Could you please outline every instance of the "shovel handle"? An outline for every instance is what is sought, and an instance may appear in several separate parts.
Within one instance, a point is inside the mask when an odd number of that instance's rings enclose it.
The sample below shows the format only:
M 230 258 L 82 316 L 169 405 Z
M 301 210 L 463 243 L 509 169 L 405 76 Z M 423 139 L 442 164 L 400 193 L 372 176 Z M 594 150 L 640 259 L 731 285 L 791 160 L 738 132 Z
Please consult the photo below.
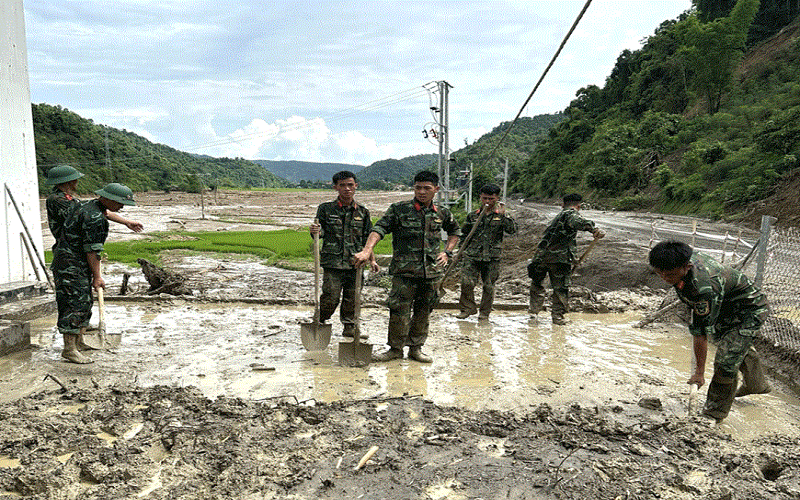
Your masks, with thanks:
M 315 232 L 313 235 L 314 267 L 315 282 L 314 285 L 314 302 L 315 306 L 314 317 L 314 323 L 319 323 L 320 310 L 319 302 L 320 298 L 319 287 L 320 262 L 319 233 Z M 314 223 L 319 225 L 319 220 L 315 218 Z
M 354 313 L 353 318 L 355 329 L 353 337 L 354 345 L 358 345 L 360 341 L 360 332 L 359 323 L 361 304 L 361 289 L 363 281 L 363 270 L 359 267 L 355 268 L 354 301 Z
M 101 340 L 102 348 L 107 349 L 106 341 L 106 337 L 104 315 L 104 289 L 98 286 L 97 291 L 99 317 L 98 332 Z

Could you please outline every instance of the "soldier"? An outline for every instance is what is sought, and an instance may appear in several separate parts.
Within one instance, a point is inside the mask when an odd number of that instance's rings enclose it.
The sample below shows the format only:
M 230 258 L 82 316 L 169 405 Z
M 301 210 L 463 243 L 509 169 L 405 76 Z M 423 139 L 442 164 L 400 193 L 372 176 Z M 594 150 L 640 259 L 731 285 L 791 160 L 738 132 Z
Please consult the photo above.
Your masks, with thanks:
M 566 325 L 564 315 L 568 310 L 569 289 L 570 279 L 577 251 L 576 238 L 577 231 L 581 230 L 591 232 L 595 239 L 604 238 L 604 233 L 595 227 L 594 222 L 585 219 L 579 215 L 582 199 L 581 194 L 573 193 L 563 197 L 563 209 L 549 224 L 528 267 L 528 275 L 532 280 L 530 292 L 530 314 L 534 319 L 543 308 L 545 290 L 542 283 L 548 273 L 553 291 L 551 298 L 551 313 L 553 325 Z
M 53 186 L 51 194 L 46 198 L 46 208 L 49 228 L 57 243 L 62 236 L 64 222 L 72 211 L 80 204 L 80 200 L 75 196 L 79 179 L 85 175 L 69 165 L 59 165 L 49 170 L 46 184 Z M 115 213 L 108 213 L 108 219 L 124 225 L 135 232 L 143 231 L 143 225 L 139 222 L 128 220 Z
M 376 224 L 368 238 L 363 250 L 355 255 L 356 264 L 361 264 L 371 258 L 373 247 L 388 233 L 393 233 L 393 255 L 389 271 L 393 276 L 392 287 L 388 300 L 390 315 L 388 331 L 388 351 L 372 356 L 374 361 L 387 361 L 403 357 L 403 347 L 410 346 L 408 357 L 422 363 L 432 363 L 432 358 L 421 351 L 427 338 L 430 312 L 438 301 L 437 283 L 458 241 L 460 232 L 458 225 L 449 210 L 433 203 L 433 198 L 439 189 L 437 173 L 422 170 L 414 178 L 414 200 L 393 203 Z M 442 229 L 447 233 L 448 237 L 444 251 L 440 251 Z
M 768 308 L 766 297 L 743 273 L 729 266 L 722 265 L 705 254 L 694 253 L 689 245 L 676 241 L 664 241 L 654 245 L 649 254 L 649 263 L 664 281 L 673 286 L 680 300 L 687 304 L 691 311 L 689 330 L 693 337 L 694 370 L 687 383 L 703 387 L 708 343 L 709 339 L 717 348 L 714 363 L 714 373 L 708 389 L 703 415 L 720 421 L 727 417 L 735 397 L 768 393 L 772 389 L 765 379 L 758 355 L 752 345 L 754 336 L 767 316 Z M 743 385 L 737 389 L 737 371 L 743 373 Z
M 349 171 L 342 171 L 335 174 L 332 179 L 333 187 L 338 193 L 337 199 L 319 205 L 316 216 L 317 223 L 310 225 L 311 234 L 320 234 L 323 240 L 320 252 L 320 259 L 323 270 L 323 281 L 320 302 L 320 322 L 324 322 L 332 316 L 341 299 L 340 318 L 343 325 L 343 336 L 352 338 L 355 333 L 360 333 L 361 338 L 368 338 L 368 334 L 359 332 L 354 320 L 354 306 L 356 269 L 351 262 L 353 255 L 361 250 L 372 229 L 369 209 L 355 202 L 354 195 L 358 187 L 356 175 Z M 372 271 L 377 273 L 380 269 L 373 256 L 371 260 Z
M 481 208 L 469 214 L 462 228 L 461 245 L 474 226 L 484 208 L 488 212 L 483 217 L 467 246 L 461 250 L 465 257 L 461 278 L 460 313 L 455 316 L 461 320 L 478 312 L 474 295 L 474 288 L 480 278 L 483 287 L 480 308 L 479 320 L 487 320 L 491 311 L 494 298 L 494 286 L 499 274 L 499 267 L 504 233 L 511 234 L 517 233 L 514 219 L 505 213 L 505 207 L 503 203 L 498 204 L 500 187 L 494 184 L 486 184 L 480 190 L 480 198 Z
M 53 253 L 53 261 L 51 265 L 55 284 L 58 313 L 57 328 L 64 338 L 63 358 L 71 362 L 81 364 L 92 363 L 91 359 L 83 355 L 78 348 L 78 341 L 85 332 L 90 318 L 93 300 L 92 289 L 106 288 L 100 269 L 100 254 L 108 234 L 107 212 L 118 212 L 125 205 L 134 205 L 133 194 L 128 187 L 116 183 L 112 183 L 95 192 L 100 198 L 83 203 L 71 212 L 63 226 L 63 237 L 57 240 Z

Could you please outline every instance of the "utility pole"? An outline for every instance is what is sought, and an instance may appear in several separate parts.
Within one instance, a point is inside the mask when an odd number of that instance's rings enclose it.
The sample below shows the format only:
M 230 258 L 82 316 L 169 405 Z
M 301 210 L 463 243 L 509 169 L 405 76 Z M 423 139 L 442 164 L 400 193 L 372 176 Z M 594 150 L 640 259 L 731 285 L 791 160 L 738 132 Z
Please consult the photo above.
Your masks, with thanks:
M 465 203 L 467 214 L 471 213 L 472 209 L 473 185 L 473 164 L 474 163 L 470 162 L 469 176 L 468 181 L 468 192 L 467 197 Z
M 437 84 L 437 90 L 439 94 L 439 107 L 438 112 L 439 116 L 437 122 L 439 127 L 438 136 L 438 174 L 440 181 L 440 189 L 437 195 L 437 202 L 441 204 L 445 196 L 445 203 L 450 202 L 450 177 L 449 173 L 450 169 L 449 129 L 448 96 L 451 85 L 445 81 L 439 81 Z
M 507 157 L 505 161 L 504 174 L 503 183 L 502 200 L 505 205 L 507 198 L 507 186 L 508 176 L 509 162 Z
M 104 126 L 105 144 L 105 167 L 109 172 L 111 176 L 111 181 L 113 182 L 115 181 L 114 177 L 114 172 L 110 169 L 109 152 L 108 128 L 109 126 Z

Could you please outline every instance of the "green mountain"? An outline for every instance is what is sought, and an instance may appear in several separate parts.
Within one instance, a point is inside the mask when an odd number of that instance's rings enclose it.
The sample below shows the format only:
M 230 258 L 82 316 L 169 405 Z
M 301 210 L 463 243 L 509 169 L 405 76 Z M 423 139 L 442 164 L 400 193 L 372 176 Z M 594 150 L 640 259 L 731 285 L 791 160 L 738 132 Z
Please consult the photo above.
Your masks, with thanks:
M 244 159 L 218 158 L 189 154 L 161 144 L 155 144 L 142 137 L 130 132 L 96 124 L 62 107 L 45 104 L 32 104 L 32 110 L 35 145 L 41 193 L 50 191 L 44 182 L 48 170 L 58 164 L 69 164 L 85 174 L 79 185 L 81 192 L 91 192 L 110 182 L 119 182 L 125 184 L 135 191 L 158 190 L 175 188 L 198 192 L 202 185 L 238 188 L 250 186 L 281 187 L 289 186 L 288 182 L 274 175 L 259 165 Z M 108 144 L 108 150 L 106 155 L 106 132 Z
M 431 170 L 435 172 L 437 168 L 438 155 L 432 154 L 423 154 L 403 158 L 399 160 L 395 159 L 390 159 L 377 161 L 363 169 L 358 175 L 360 188 L 369 189 L 385 189 L 394 184 L 410 184 L 413 177 L 417 172 L 424 170 Z
M 588 198 L 605 205 L 625 209 L 644 209 L 738 218 L 798 173 L 800 162 L 800 25 L 797 0 L 760 3 L 756 0 L 720 1 L 696 0 L 697 9 L 684 14 L 678 19 L 663 22 L 638 51 L 623 51 L 602 88 L 592 85 L 581 89 L 564 113 L 567 118 L 552 129 L 514 176 L 514 190 L 539 199 L 555 199 L 570 191 L 582 191 Z M 776 23 L 764 30 L 764 18 Z
M 364 166 L 360 165 L 339 163 L 323 163 L 300 161 L 293 160 L 289 161 L 255 160 L 253 162 L 260 165 L 272 173 L 293 183 L 298 183 L 302 180 L 316 182 L 330 183 L 333 175 L 338 172 L 344 170 L 357 173 L 363 170 Z
M 545 139 L 552 128 L 567 118 L 562 113 L 537 115 L 533 117 L 520 117 L 512 127 L 512 122 L 503 122 L 491 131 L 465 147 L 451 154 L 451 180 L 460 177 L 459 172 L 466 171 L 472 166 L 474 192 L 483 185 L 490 182 L 499 184 L 498 176 L 502 175 L 507 159 L 509 164 L 509 176 L 513 178 L 514 174 L 523 166 L 535 149 L 538 143 Z

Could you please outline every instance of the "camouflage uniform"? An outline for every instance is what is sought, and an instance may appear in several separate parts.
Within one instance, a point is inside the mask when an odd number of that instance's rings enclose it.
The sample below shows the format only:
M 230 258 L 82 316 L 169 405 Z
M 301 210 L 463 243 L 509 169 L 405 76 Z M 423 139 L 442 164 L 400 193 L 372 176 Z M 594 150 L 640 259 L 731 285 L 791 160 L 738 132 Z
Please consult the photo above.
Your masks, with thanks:
M 46 208 L 49 228 L 56 241 L 54 244 L 53 249 L 59 239 L 63 238 L 63 233 L 64 223 L 72 212 L 81 204 L 80 200 L 65 193 L 56 187 L 54 187 L 52 193 L 46 198 Z
M 499 274 L 499 267 L 504 233 L 515 234 L 517 229 L 514 219 L 506 214 L 491 213 L 485 215 L 476 229 L 467 247 L 462 250 L 464 257 L 461 281 L 461 291 L 459 303 L 461 312 L 465 314 L 473 314 L 478 311 L 474 295 L 474 288 L 480 279 L 483 286 L 480 308 L 480 316 L 488 317 L 492 309 L 495 291 L 494 286 Z M 481 208 L 468 215 L 465 223 L 462 228 L 461 245 L 472 229 L 480 214 Z
M 388 273 L 393 276 L 392 287 L 388 301 L 390 316 L 388 332 L 388 346 L 401 351 L 405 345 L 418 348 L 424 345 L 428 335 L 429 315 L 438 300 L 436 292 L 437 279 L 443 275 L 443 269 L 435 264 L 441 247 L 441 230 L 445 231 L 449 236 L 460 235 L 459 226 L 448 209 L 434 205 L 425 208 L 415 200 L 393 203 L 372 230 L 382 236 L 393 233 L 393 256 Z
M 54 247 L 51 267 L 54 277 L 58 315 L 57 327 L 62 334 L 79 334 L 81 328 L 88 326 L 93 302 L 92 291 L 92 273 L 87 260 L 87 252 L 101 253 L 108 234 L 108 222 L 106 218 L 106 209 L 99 200 L 93 200 L 82 204 L 70 214 L 63 225 L 63 238 L 58 239 Z
M 369 210 L 354 201 L 350 206 L 342 206 L 338 199 L 333 201 L 319 204 L 316 217 L 321 227 L 320 237 L 323 239 L 320 251 L 321 266 L 324 268 L 322 290 L 320 301 L 320 321 L 326 321 L 332 316 L 341 299 L 340 317 L 346 335 L 355 331 L 354 317 L 355 269 L 351 263 L 352 256 L 362 249 L 372 228 Z
M 736 388 L 737 372 L 741 369 L 748 379 L 747 368 L 758 364 L 758 357 L 752 346 L 753 338 L 768 314 L 768 305 L 764 293 L 754 286 L 745 274 L 729 266 L 724 266 L 707 255 L 695 253 L 691 259 L 692 266 L 683 281 L 675 286 L 678 297 L 689 306 L 691 313 L 689 331 L 694 336 L 704 336 L 717 347 L 714 363 L 714 374 L 709 387 L 704 413 L 718 419 L 724 419 L 730 410 Z M 764 385 L 765 381 L 759 380 L 756 385 Z M 752 392 L 759 391 L 756 386 Z M 749 357 L 747 364 L 742 363 Z
M 568 312 L 568 304 L 570 277 L 577 252 L 576 235 L 579 230 L 590 232 L 595 231 L 595 224 L 579 215 L 578 210 L 571 207 L 563 210 L 553 219 L 546 229 L 531 262 L 528 266 L 528 274 L 532 280 L 530 292 L 530 313 L 535 315 L 543 309 L 545 289 L 542 284 L 545 276 L 549 274 L 550 282 L 553 288 L 551 313 L 554 318 L 563 318 L 564 313 Z

